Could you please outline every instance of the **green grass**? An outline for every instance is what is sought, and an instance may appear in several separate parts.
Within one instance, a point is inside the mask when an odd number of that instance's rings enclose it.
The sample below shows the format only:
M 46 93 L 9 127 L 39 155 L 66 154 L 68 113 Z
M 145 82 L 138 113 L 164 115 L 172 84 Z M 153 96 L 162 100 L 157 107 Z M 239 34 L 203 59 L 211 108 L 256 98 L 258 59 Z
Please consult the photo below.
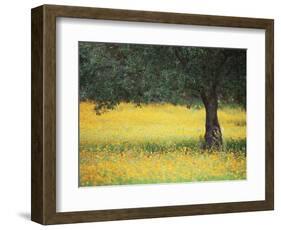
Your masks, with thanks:
M 177 142 L 171 143 L 164 143 L 166 142 L 161 143 L 145 142 L 138 144 L 127 143 L 113 144 L 85 144 L 80 147 L 81 151 L 104 152 L 119 153 L 131 150 L 135 152 L 141 152 L 141 151 L 149 153 L 160 152 L 174 151 L 179 150 L 183 148 L 187 148 L 194 151 L 203 151 L 202 147 L 203 145 L 203 139 L 199 141 L 190 139 L 191 140 L 182 140 Z M 221 152 L 235 152 L 246 153 L 246 139 L 238 140 L 229 139 L 224 141 L 223 146 Z

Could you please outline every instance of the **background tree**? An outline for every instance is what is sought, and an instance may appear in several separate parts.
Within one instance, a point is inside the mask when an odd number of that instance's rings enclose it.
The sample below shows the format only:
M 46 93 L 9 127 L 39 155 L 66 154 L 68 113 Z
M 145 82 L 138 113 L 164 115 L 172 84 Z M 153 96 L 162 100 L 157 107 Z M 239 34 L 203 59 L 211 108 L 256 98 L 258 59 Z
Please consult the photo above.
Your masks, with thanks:
M 219 102 L 236 103 L 246 108 L 246 50 L 240 49 L 213 48 L 170 46 L 99 43 L 79 42 L 79 53 L 80 97 L 81 100 L 94 100 L 96 113 L 100 114 L 108 109 L 114 109 L 117 104 L 121 102 L 131 102 L 139 105 L 142 103 L 155 103 L 168 102 L 174 104 L 182 104 L 189 105 L 191 99 L 201 99 L 206 111 L 205 133 L 204 137 L 205 141 L 204 148 L 221 148 L 223 142 L 222 135 L 217 113 Z

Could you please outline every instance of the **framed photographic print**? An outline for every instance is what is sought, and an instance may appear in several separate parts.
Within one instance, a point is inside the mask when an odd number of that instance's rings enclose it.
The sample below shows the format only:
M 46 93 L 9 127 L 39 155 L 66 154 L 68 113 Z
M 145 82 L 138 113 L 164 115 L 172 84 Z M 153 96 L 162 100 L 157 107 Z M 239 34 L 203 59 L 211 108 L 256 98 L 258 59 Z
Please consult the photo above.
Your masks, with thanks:
M 177 216 L 267 210 L 274 210 L 274 46 L 274 32 L 273 19 L 264 19 L 154 12 L 50 5 L 43 5 L 32 10 L 32 204 L 31 219 L 42 224 L 54 224 Z

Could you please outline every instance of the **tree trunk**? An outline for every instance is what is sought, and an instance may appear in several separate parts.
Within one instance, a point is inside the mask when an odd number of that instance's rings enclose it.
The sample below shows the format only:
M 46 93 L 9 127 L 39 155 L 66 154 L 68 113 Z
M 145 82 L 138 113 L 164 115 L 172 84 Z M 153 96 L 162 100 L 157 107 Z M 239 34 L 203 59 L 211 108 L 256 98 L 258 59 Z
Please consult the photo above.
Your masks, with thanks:
M 218 119 L 217 113 L 218 105 L 218 99 L 215 90 L 212 90 L 210 93 L 206 94 L 205 92 L 201 93 L 202 100 L 204 104 L 206 113 L 205 129 L 205 133 L 204 140 L 205 138 L 204 148 L 207 149 L 221 149 L 222 145 L 222 135 L 220 125 Z

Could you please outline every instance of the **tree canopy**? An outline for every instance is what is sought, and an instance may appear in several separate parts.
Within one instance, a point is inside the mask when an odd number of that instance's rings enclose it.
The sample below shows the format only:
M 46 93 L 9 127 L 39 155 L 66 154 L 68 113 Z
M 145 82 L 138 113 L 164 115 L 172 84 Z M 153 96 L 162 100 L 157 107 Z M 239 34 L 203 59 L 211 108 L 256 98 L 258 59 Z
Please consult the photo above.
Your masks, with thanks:
M 170 46 L 104 43 L 80 42 L 79 45 L 80 73 L 80 96 L 82 100 L 88 99 L 94 101 L 102 107 L 106 107 L 111 108 L 122 101 L 129 101 L 135 103 L 168 102 L 175 104 L 186 104 L 189 97 L 200 97 L 200 92 L 207 91 L 212 87 L 216 87 L 219 99 L 226 102 L 233 102 L 245 106 L 246 100 L 246 54 L 245 50 L 237 49 L 185 47 Z

